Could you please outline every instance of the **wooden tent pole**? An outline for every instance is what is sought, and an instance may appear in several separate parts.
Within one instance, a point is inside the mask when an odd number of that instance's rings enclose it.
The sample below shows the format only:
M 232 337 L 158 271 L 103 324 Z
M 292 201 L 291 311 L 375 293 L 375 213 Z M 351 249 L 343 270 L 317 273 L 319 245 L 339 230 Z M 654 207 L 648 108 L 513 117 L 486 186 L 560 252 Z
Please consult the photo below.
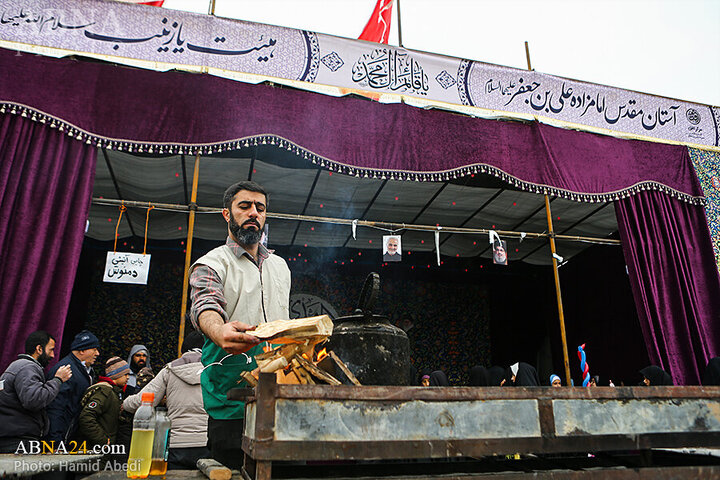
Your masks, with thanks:
M 544 198 L 547 217 L 549 237 L 551 250 L 554 277 L 559 317 L 563 355 L 566 379 L 566 385 L 570 387 L 571 381 L 568 351 L 565 327 L 563 306 L 559 276 L 555 239 L 556 235 L 554 233 L 549 198 L 545 193 Z M 525 40 L 525 48 L 527 64 L 527 70 L 533 71 L 531 64 L 529 47 L 529 43 Z
M 547 194 L 544 195 L 547 218 L 551 251 L 552 255 L 553 268 L 559 317 L 564 363 L 566 378 L 566 384 L 570 387 L 571 381 L 568 351 L 565 327 L 563 305 L 560 286 L 558 265 L 552 219 L 549 198 Z
M 197 208 L 197 195 L 199 176 L 200 153 L 198 153 L 195 159 L 191 197 L 189 208 L 188 231 L 187 235 L 185 263 L 181 304 L 181 313 L 178 342 L 178 357 L 181 357 L 181 348 L 184 337 L 185 329 L 185 317 L 187 310 L 187 301 L 189 282 L 189 272 L 192 250 L 192 244 L 194 227 L 195 215 Z

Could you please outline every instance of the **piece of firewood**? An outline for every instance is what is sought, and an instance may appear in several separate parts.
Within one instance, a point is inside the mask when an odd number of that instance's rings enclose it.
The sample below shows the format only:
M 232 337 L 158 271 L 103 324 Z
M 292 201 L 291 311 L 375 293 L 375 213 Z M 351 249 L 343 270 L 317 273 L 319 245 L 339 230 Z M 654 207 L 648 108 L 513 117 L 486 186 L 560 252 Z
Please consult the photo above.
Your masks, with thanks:
M 260 373 L 272 373 L 278 370 L 283 369 L 288 366 L 288 360 L 283 356 L 278 357 L 278 358 L 271 361 L 260 368 Z
M 292 370 L 293 375 L 298 379 L 298 383 L 301 384 L 306 384 L 308 383 L 304 376 L 300 373 L 299 372 L 297 368 L 293 367 Z
M 243 371 L 240 375 L 249 385 L 253 387 L 257 386 L 258 382 L 258 380 L 254 377 L 252 373 L 248 371 Z
M 210 480 L 230 480 L 232 476 L 232 471 L 220 463 L 213 459 L 198 459 L 196 463 L 197 468 Z
M 287 320 L 277 320 L 260 325 L 254 330 L 247 332 L 250 334 L 271 343 L 292 343 L 312 337 L 327 337 L 332 335 L 333 323 L 329 316 L 325 315 L 320 316 Z
M 302 353 L 306 349 L 304 345 L 297 343 L 292 343 L 290 344 L 286 344 L 280 345 L 273 349 L 267 352 L 264 352 L 254 356 L 257 363 L 260 367 L 269 362 L 282 356 L 284 356 L 289 362 L 296 353 Z
M 299 378 L 297 374 L 291 369 L 286 371 L 282 370 L 275 371 L 276 377 L 276 382 L 279 384 L 302 384 L 302 382 Z
M 292 368 L 296 375 L 303 379 L 303 384 L 313 384 L 317 383 L 312 379 L 312 377 L 301 365 L 297 360 L 298 359 L 293 358 L 292 363 Z
M 351 371 L 350 371 L 346 365 L 334 352 L 330 350 L 329 355 L 336 364 L 342 371 L 352 383 L 358 386 L 361 386 L 361 384 Z
M 280 349 L 282 349 L 283 345 L 280 345 L 273 349 L 256 355 L 254 357 L 258 364 L 262 361 L 274 358 L 280 354 Z
M 341 382 L 326 372 L 320 369 L 302 357 L 303 356 L 296 355 L 295 357 L 304 369 L 317 378 L 322 380 L 331 385 L 341 385 Z

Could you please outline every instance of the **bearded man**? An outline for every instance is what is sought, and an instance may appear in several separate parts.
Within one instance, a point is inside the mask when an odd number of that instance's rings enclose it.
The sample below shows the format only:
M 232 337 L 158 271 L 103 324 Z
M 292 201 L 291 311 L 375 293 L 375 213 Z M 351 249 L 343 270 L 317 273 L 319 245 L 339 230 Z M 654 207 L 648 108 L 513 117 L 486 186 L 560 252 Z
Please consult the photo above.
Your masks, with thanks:
M 244 181 L 230 186 L 224 194 L 222 215 L 228 224 L 228 236 L 224 245 L 212 250 L 198 260 L 191 268 L 191 321 L 206 337 L 202 351 L 202 362 L 205 367 L 201 375 L 201 383 L 204 407 L 208 414 L 208 446 L 214 459 L 231 468 L 242 468 L 242 455 L 238 455 L 244 423 L 244 402 L 227 400 L 227 390 L 237 386 L 241 371 L 252 370 L 257 366 L 252 356 L 262 351 L 259 339 L 252 335 L 252 330 L 259 324 L 289 317 L 290 272 L 285 261 L 268 250 L 259 242 L 265 225 L 268 196 L 262 187 L 254 182 Z
M 72 377 L 72 368 L 68 365 L 58 368 L 53 377 L 48 380 L 45 379 L 44 369 L 54 356 L 55 339 L 45 331 L 36 331 L 29 335 L 25 343 L 25 353 L 19 355 L 17 360 L 12 362 L 0 378 L 0 453 L 16 453 L 19 443 L 29 440 L 38 440 L 48 433 L 50 425 L 45 408 L 56 398 L 62 384 Z M 30 448 L 28 443 L 24 448 Z
M 137 344 L 132 347 L 128 356 L 127 361 L 130 367 L 130 375 L 125 388 L 125 394 L 128 396 L 140 391 L 143 385 L 138 388 L 138 373 L 144 368 L 150 369 L 151 377 L 144 383 L 147 384 L 154 376 L 151 368 L 148 348 L 141 344 Z

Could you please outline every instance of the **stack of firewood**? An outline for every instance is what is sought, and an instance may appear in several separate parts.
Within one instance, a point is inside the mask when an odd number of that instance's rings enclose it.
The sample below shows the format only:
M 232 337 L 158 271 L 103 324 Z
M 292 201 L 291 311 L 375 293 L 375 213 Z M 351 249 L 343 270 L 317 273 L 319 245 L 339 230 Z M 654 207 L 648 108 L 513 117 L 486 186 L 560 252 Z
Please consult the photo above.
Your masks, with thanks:
M 325 369 L 321 368 L 318 364 L 327 364 L 327 357 L 336 365 L 354 385 L 361 385 L 357 379 L 334 352 L 327 353 L 324 348 L 316 353 L 316 347 L 326 342 L 332 332 L 333 322 L 326 314 L 321 316 L 289 320 L 280 320 L 262 325 L 250 333 L 272 345 L 280 345 L 254 357 L 258 365 L 255 370 L 242 372 L 240 381 L 244 380 L 252 386 L 256 385 L 260 373 L 276 373 L 279 383 L 306 384 L 321 383 L 339 386 L 341 382 Z

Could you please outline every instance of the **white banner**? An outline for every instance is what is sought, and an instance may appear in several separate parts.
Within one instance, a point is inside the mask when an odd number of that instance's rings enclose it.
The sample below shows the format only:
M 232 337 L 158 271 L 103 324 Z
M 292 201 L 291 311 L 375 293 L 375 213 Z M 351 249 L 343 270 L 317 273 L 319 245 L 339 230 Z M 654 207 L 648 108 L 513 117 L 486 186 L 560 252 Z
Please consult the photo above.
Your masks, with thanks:
M 0 46 L 31 52 L 60 56 L 79 53 L 114 62 L 159 70 L 179 69 L 208 72 L 219 76 L 257 82 L 268 79 L 320 91 L 350 89 L 405 96 L 457 105 L 457 109 L 479 115 L 537 119 L 570 125 L 577 128 L 636 137 L 645 137 L 692 145 L 720 147 L 720 108 L 571 80 L 540 73 L 413 51 L 401 48 L 292 29 L 145 6 L 97 0 L 0 0 Z
M 103 281 L 111 283 L 147 284 L 151 255 L 125 252 L 108 252 L 104 272 Z

